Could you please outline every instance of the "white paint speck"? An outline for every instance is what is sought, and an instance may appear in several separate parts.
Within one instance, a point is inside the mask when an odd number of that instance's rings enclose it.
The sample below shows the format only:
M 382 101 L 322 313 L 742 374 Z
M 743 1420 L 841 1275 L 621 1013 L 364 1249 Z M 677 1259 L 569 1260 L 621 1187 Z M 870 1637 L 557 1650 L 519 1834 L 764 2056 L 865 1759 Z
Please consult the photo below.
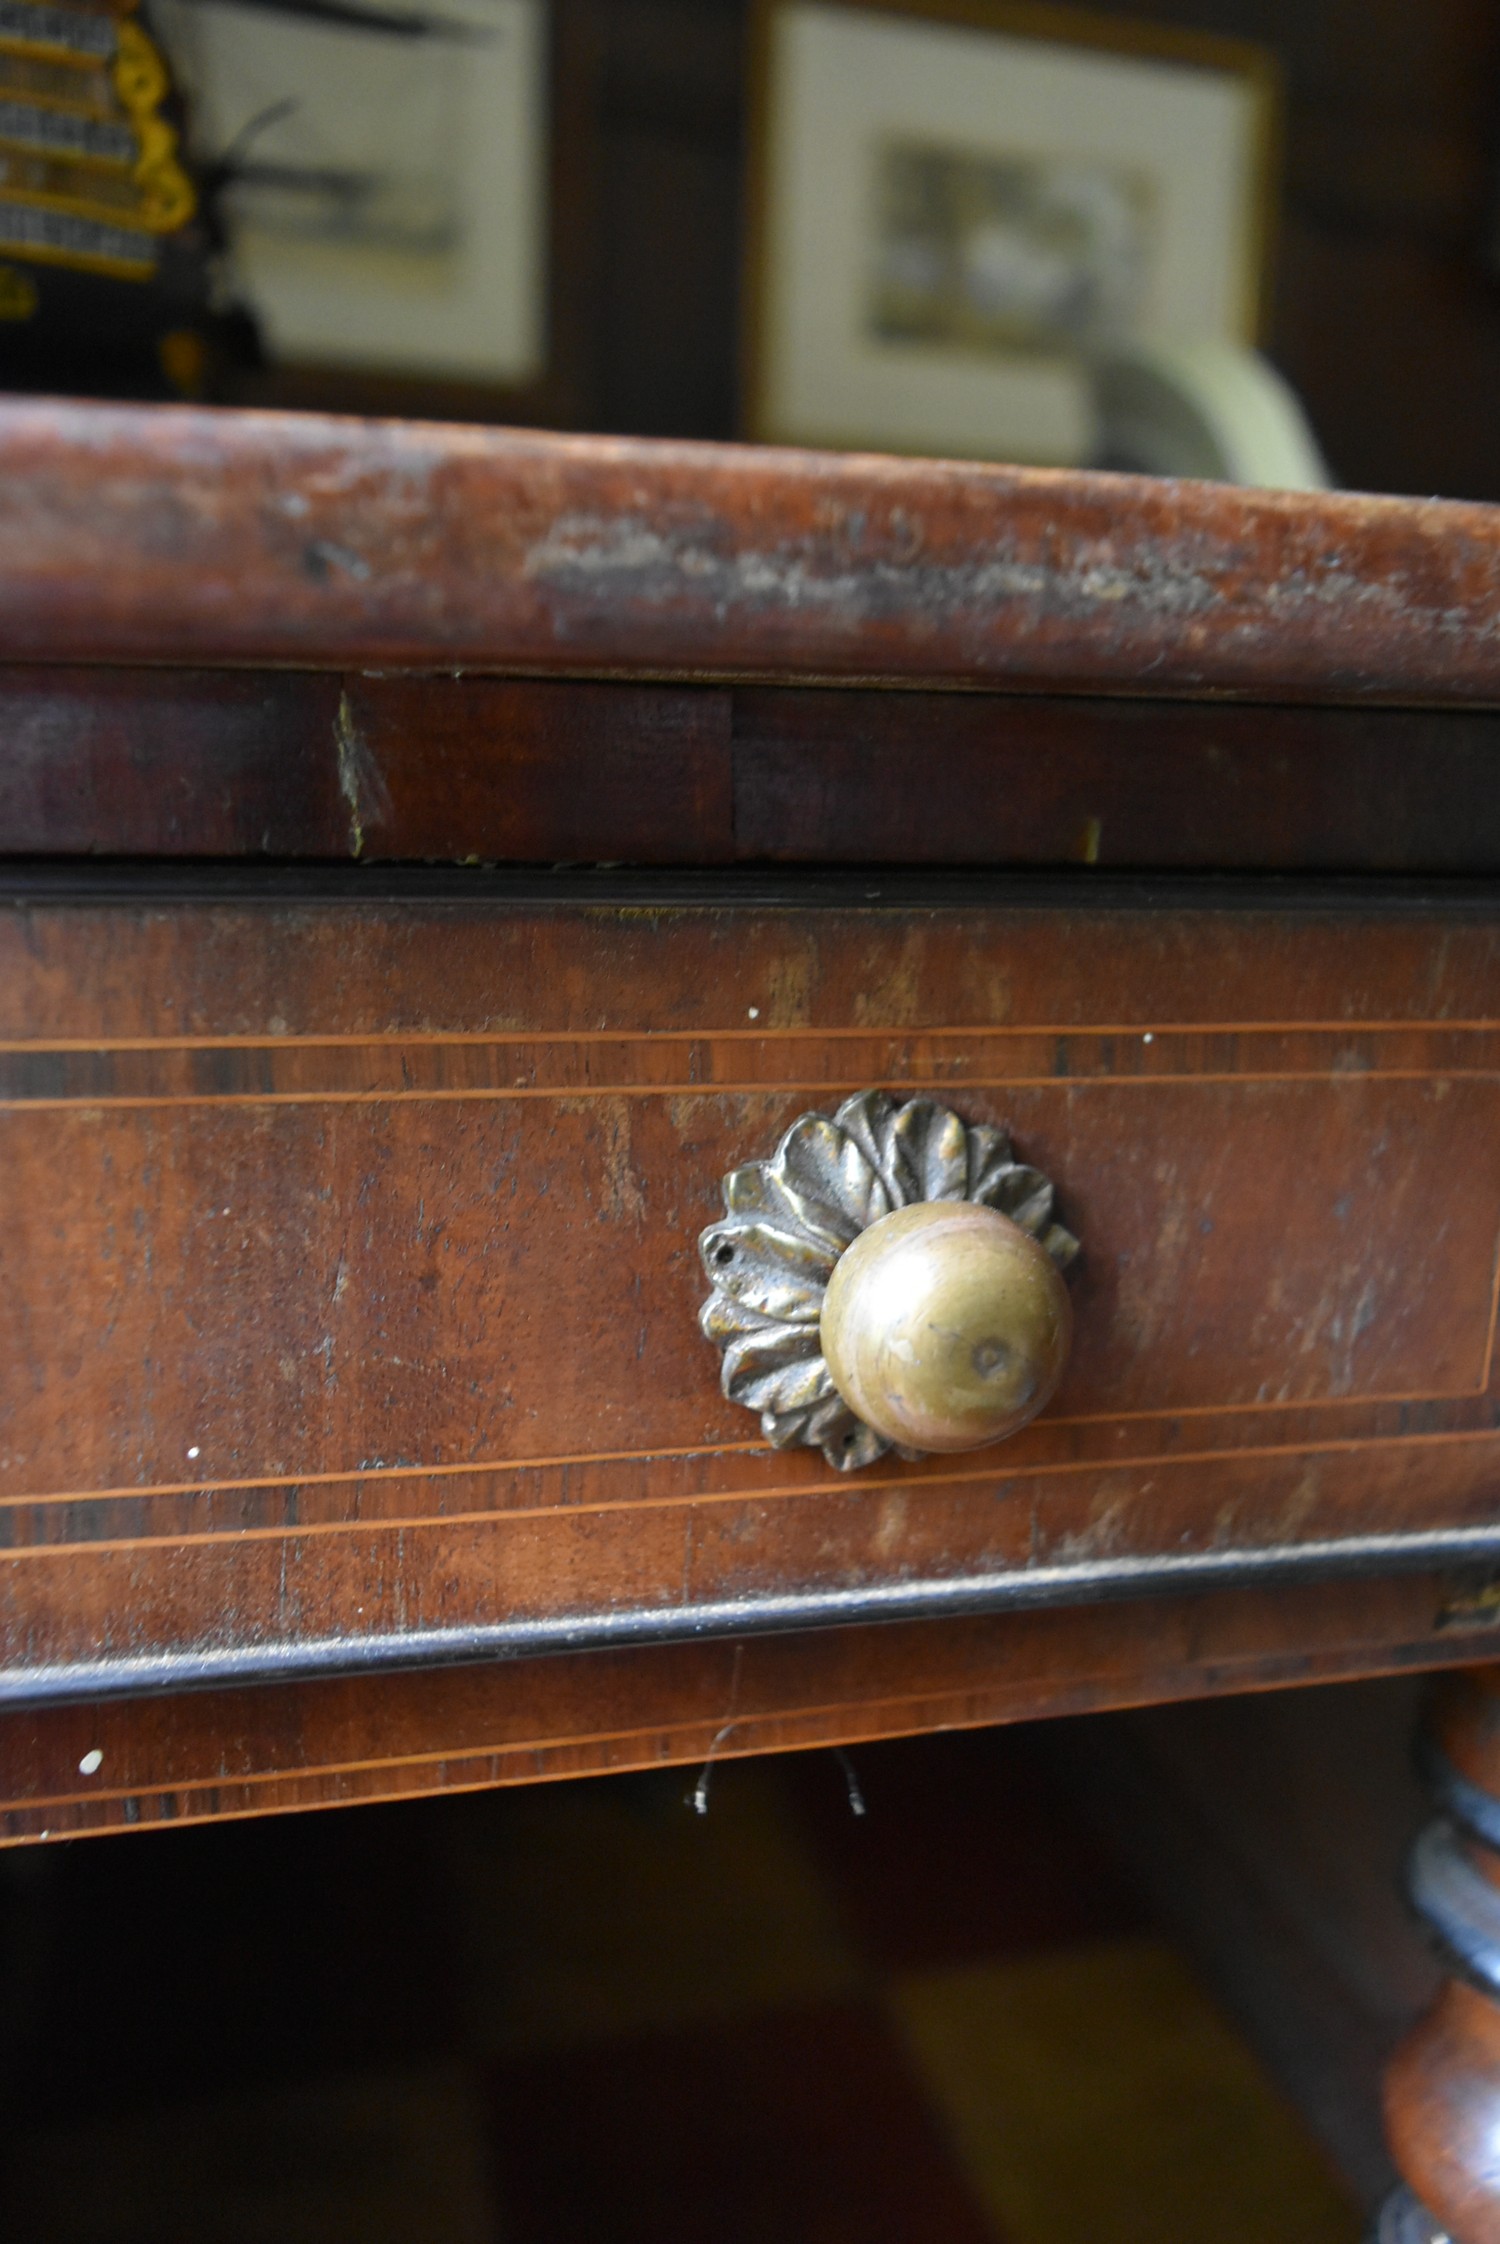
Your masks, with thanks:
M 201 1452 L 197 1445 L 188 1448 L 187 1453 L 188 1460 L 194 1460 L 198 1458 Z
M 1154 1042 L 1154 1032 L 1144 1032 L 1142 1041 L 1146 1044 L 1150 1044 Z
M 103 1754 L 101 1749 L 94 1748 L 87 1751 L 78 1764 L 80 1775 L 91 1776 L 97 1773 L 102 1766 Z
M 748 1016 L 750 1020 L 758 1020 L 760 1016 L 760 1009 L 755 1007 L 748 1008 Z

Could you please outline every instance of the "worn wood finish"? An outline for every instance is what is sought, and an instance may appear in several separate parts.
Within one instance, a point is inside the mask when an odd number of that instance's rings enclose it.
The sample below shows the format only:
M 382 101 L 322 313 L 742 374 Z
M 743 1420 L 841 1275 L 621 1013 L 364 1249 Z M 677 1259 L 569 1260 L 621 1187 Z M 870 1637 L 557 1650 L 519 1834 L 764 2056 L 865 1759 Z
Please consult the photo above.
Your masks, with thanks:
M 7 855 L 679 865 L 750 863 L 1063 866 L 1481 874 L 1500 868 L 1500 718 L 1487 711 L 1349 709 L 1095 697 L 854 691 L 286 671 L 0 664 L 0 851 Z
M 1494 1618 L 1476 1610 L 1461 1578 L 1416 1572 L 1397 1579 L 1251 1589 L 923 1625 L 889 1625 L 648 1648 L 0 1713 L 0 1844 L 115 1832 L 777 1751 L 1445 1664 L 1494 1642 Z
M 0 1358 L 8 1367 L 0 1442 L 0 1803 L 12 1838 L 481 1784 L 1459 1659 L 1493 1645 L 1500 1186 L 1500 929 L 1456 889 L 1382 908 L 1355 892 L 1255 909 L 1012 884 L 1003 896 L 943 873 L 924 900 L 868 908 L 862 869 L 834 907 L 671 903 L 665 873 L 593 902 L 536 878 L 321 871 L 298 903 L 255 860 L 1165 866 L 1489 872 L 1500 848 L 1488 772 L 1500 689 L 1500 518 L 1482 510 L 464 430 L 10 404 L 0 431 L 0 844 L 10 856 L 114 857 L 113 903 L 23 901 L 20 869 L 0 922 Z M 1055 1405 L 1002 1452 L 838 1477 L 813 1456 L 766 1454 L 716 1388 L 693 1243 L 724 1170 L 863 1083 L 932 1089 L 973 1119 L 1011 1122 L 1087 1243 L 1074 1359 Z M 193 902 L 129 860 L 211 859 L 192 884 L 265 882 L 259 900 Z
M 0 415 L 0 659 L 488 668 L 569 673 L 1051 686 L 1073 691 L 1273 693 L 1280 698 L 1493 701 L 1500 690 L 1500 516 L 1478 507 L 945 464 L 320 418 L 7 401 Z
M 1493 1378 L 1500 1183 L 1489 1155 L 1500 1120 L 1499 930 L 1464 914 L 667 909 L 344 906 L 12 907 L 0 921 L 1 1356 L 12 1366 L 0 1511 L 0 1610 L 10 1695 L 474 1651 L 1108 1594 L 1264 1564 L 1387 1565 L 1489 1552 L 1500 1441 Z M 839 1476 L 806 1452 L 769 1454 L 717 1388 L 695 1243 L 727 1168 L 767 1151 L 792 1117 L 866 1083 L 932 1088 L 971 1119 L 1010 1122 L 1086 1243 L 1071 1364 L 1050 1412 L 997 1452 Z

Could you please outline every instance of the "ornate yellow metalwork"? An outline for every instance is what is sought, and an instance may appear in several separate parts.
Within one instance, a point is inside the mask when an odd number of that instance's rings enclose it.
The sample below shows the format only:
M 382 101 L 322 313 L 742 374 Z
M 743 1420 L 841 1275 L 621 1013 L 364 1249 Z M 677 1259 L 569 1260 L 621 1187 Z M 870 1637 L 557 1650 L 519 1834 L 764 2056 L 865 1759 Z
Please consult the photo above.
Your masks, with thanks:
M 148 279 L 155 268 L 157 238 L 182 228 L 197 206 L 193 186 L 179 159 L 177 133 L 160 111 L 171 89 L 167 68 L 149 36 L 130 16 L 41 0 L 0 0 L 0 250 L 30 262 L 66 265 L 128 279 Z

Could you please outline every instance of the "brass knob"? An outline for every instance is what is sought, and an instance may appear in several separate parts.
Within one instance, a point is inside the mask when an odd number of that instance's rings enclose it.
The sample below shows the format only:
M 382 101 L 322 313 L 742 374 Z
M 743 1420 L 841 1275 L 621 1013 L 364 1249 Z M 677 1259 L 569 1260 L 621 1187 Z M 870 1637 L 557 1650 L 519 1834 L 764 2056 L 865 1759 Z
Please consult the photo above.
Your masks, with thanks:
M 958 1452 L 986 1445 L 1018 1430 L 1050 1401 L 1063 1371 L 1071 1338 L 1071 1304 L 1057 1266 L 1039 1242 L 997 1210 L 971 1202 L 912 1204 L 886 1215 L 854 1240 L 831 1274 L 820 1319 L 821 1349 L 834 1385 L 854 1413 L 891 1443 L 928 1452 Z
M 714 1288 L 700 1317 L 705 1333 L 723 1350 L 722 1387 L 729 1398 L 755 1410 L 772 1445 L 815 1445 L 841 1470 L 868 1464 L 894 1446 L 906 1457 L 980 1447 L 1013 1432 L 1045 1406 L 1063 1373 L 1071 1332 L 1071 1308 L 1060 1272 L 1078 1253 L 1078 1242 L 1053 1218 L 1054 1188 L 1039 1170 L 1015 1159 L 1007 1133 L 986 1125 L 969 1126 L 928 1098 L 898 1102 L 871 1090 L 846 1100 L 835 1116 L 802 1115 L 785 1134 L 772 1158 L 737 1169 L 724 1179 L 725 1218 L 702 1233 L 699 1250 Z

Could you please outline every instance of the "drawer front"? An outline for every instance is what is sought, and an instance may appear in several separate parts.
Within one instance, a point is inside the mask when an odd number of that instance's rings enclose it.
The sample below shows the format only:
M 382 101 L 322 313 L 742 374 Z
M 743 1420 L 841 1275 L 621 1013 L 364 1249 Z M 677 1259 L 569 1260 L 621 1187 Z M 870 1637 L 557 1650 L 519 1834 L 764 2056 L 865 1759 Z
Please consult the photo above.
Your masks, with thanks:
M 0 921 L 1 1326 L 0 1585 L 5 1691 L 19 1697 L 1057 1600 L 1282 1568 L 1396 1564 L 1500 1549 L 1500 1446 L 1492 1384 L 1500 1213 L 1500 933 L 1462 912 L 633 907 L 488 903 L 15 906 Z M 932 1093 L 972 1122 L 1000 1123 L 1057 1184 L 1062 1218 L 1083 1240 L 1071 1364 L 1047 1413 L 997 1449 L 838 1475 L 811 1449 L 773 1453 L 719 1389 L 696 1244 L 728 1169 L 768 1153 L 790 1121 L 867 1085 Z

